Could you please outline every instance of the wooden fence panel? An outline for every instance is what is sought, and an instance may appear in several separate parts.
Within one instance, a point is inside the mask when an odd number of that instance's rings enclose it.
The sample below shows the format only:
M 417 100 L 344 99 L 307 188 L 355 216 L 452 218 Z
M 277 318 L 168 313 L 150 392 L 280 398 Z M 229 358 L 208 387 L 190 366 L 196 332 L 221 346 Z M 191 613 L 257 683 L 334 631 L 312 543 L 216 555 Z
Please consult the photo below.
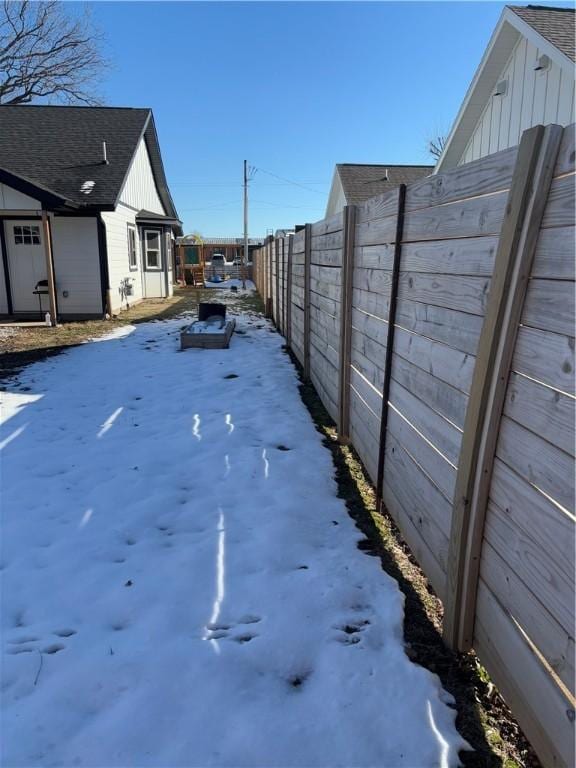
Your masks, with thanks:
M 525 156 L 515 147 L 407 186 L 403 209 L 399 189 L 376 197 L 355 208 L 351 233 L 347 211 L 311 225 L 280 242 L 277 272 L 268 243 L 254 255 L 255 282 L 263 298 L 270 298 L 278 279 L 276 321 L 300 363 L 309 366 L 309 377 L 331 417 L 342 426 L 344 401 L 348 420 L 344 437 L 350 440 L 375 485 L 385 505 L 438 595 L 450 606 L 455 499 L 467 418 L 478 370 L 481 337 L 503 234 L 513 177 Z M 534 254 L 514 342 L 499 420 L 481 538 L 472 645 L 515 714 L 545 765 L 569 766 L 574 763 L 575 482 L 574 477 L 576 396 L 575 386 L 574 127 L 565 129 L 552 166 L 548 150 L 535 146 L 534 174 L 553 176 L 537 234 L 521 223 L 517 236 Z

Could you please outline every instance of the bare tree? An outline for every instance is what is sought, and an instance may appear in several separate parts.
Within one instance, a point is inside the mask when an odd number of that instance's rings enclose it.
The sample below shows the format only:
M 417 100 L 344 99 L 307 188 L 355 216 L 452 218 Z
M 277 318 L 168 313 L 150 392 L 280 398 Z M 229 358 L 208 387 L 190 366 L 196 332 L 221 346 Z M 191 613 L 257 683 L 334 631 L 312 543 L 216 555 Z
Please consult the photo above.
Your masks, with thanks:
M 87 9 L 81 16 L 74 16 L 65 9 L 65 3 L 52 0 L 45 2 L 32 2 L 28 0 L 4 0 L 0 6 L 0 104 L 25 104 L 37 99 L 67 103 L 78 102 L 91 105 L 101 102 L 92 89 L 107 64 L 100 50 L 101 37 L 93 28 Z
M 442 135 L 438 135 L 428 140 L 428 144 L 427 149 L 428 153 L 438 160 L 442 154 L 447 140 L 446 136 Z

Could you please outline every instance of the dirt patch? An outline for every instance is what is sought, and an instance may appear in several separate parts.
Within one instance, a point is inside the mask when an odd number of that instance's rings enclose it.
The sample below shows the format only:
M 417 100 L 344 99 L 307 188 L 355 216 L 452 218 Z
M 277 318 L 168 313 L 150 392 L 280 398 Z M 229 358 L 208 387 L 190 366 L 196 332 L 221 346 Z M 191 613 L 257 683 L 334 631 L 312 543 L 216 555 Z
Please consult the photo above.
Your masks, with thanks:
M 466 768 L 540 768 L 540 763 L 510 711 L 474 654 L 457 654 L 447 649 L 442 640 L 442 605 L 413 557 L 390 516 L 377 512 L 374 488 L 359 458 L 352 447 L 338 444 L 336 426 L 324 408 L 312 384 L 302 381 L 300 388 L 302 398 L 333 457 L 339 496 L 344 499 L 350 514 L 359 529 L 367 537 L 358 545 L 367 555 L 379 556 L 384 570 L 397 581 L 405 597 L 404 637 L 407 655 L 416 663 L 437 674 L 443 686 L 455 699 L 457 712 L 456 727 L 474 750 L 462 752 L 460 756 Z M 294 356 L 288 352 L 301 375 L 301 366 Z
M 159 320 L 163 320 L 181 316 L 185 319 L 187 314 L 196 315 L 198 306 L 201 301 L 218 301 L 227 304 L 232 311 L 260 313 L 263 309 L 262 303 L 257 293 L 241 294 L 225 290 L 190 288 L 175 288 L 173 297 L 165 299 L 150 299 L 140 303 L 109 320 L 94 320 L 63 323 L 56 328 L 44 327 L 0 328 L 0 357 L 0 381 L 16 374 L 27 365 L 60 353 L 64 350 L 110 332 L 116 328 L 127 325 Z

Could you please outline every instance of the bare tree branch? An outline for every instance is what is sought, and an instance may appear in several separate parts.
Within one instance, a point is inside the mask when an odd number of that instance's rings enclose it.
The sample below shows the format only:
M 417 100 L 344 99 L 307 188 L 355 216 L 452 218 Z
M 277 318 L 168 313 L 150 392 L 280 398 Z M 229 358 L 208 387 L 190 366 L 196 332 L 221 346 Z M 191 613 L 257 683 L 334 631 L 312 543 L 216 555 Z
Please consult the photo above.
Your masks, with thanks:
M 108 65 L 101 52 L 101 36 L 94 30 L 87 10 L 80 18 L 68 14 L 64 3 L 53 0 L 34 2 L 30 0 L 3 0 L 0 6 L 0 104 L 25 104 L 37 99 L 67 103 L 97 104 L 102 102 L 94 91 L 96 83 Z
M 440 135 L 428 140 L 427 149 L 428 153 L 438 160 L 442 154 L 447 140 L 446 136 Z

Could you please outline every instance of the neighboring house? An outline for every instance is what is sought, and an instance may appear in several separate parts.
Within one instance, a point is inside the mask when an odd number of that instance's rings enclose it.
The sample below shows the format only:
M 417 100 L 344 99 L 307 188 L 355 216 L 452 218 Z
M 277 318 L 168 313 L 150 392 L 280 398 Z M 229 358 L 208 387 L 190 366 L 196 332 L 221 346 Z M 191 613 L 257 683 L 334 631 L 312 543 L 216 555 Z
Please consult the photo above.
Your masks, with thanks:
M 523 131 L 535 125 L 556 123 L 566 127 L 575 121 L 574 91 L 575 87 L 575 9 L 528 5 L 522 7 L 510 6 L 505 8 L 459 111 L 435 171 L 443 171 L 518 144 Z
M 434 166 L 430 165 L 336 164 L 334 172 L 325 217 L 329 217 L 338 213 L 347 205 L 358 204 L 370 198 L 395 188 L 402 184 L 409 184 L 433 173 Z
M 166 297 L 172 295 L 173 237 L 183 232 L 166 181 L 153 116 L 150 109 L 89 107 L 21 106 L 0 105 L 0 314 L 22 317 L 41 317 L 54 306 L 60 318 L 102 317 L 148 297 Z M 45 286 L 49 276 L 49 264 L 55 289 L 52 302 Z

